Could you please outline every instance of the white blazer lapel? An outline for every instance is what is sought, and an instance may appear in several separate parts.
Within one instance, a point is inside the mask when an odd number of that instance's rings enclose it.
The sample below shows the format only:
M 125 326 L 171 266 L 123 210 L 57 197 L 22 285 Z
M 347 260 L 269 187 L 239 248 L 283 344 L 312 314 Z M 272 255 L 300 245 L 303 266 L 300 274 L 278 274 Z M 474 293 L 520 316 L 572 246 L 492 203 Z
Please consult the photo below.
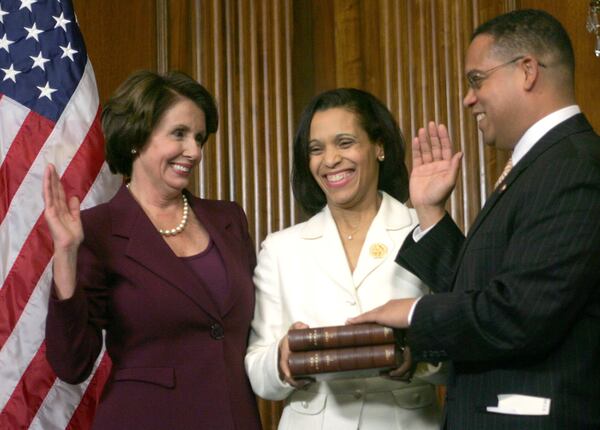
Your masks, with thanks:
M 389 259 L 394 259 L 399 248 L 404 239 L 405 235 L 400 235 L 396 232 L 411 226 L 412 222 L 409 209 L 395 200 L 384 192 L 381 192 L 383 196 L 380 208 L 369 229 L 358 260 L 357 265 L 352 276 L 354 284 L 358 289 L 367 276 L 377 268 L 385 261 Z
M 326 206 L 322 211 L 308 220 L 301 232 L 302 239 L 306 240 L 312 256 L 322 271 L 343 289 L 352 291 L 354 287 L 350 270 L 338 231 L 329 209 Z

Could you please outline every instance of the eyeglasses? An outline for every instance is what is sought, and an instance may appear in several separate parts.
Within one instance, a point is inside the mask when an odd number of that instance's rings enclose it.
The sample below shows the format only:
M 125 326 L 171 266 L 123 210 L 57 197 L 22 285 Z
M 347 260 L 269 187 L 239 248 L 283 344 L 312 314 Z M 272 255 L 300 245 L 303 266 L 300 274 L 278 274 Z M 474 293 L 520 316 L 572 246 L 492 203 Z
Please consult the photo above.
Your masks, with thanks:
M 482 82 L 489 78 L 492 74 L 494 72 L 504 67 L 512 64 L 526 57 L 523 55 L 515 58 L 505 63 L 500 64 L 485 71 L 472 71 L 468 73 L 466 77 L 469 87 L 474 90 L 478 90 L 481 88 Z M 538 65 L 541 67 L 546 67 L 545 65 L 538 61 Z

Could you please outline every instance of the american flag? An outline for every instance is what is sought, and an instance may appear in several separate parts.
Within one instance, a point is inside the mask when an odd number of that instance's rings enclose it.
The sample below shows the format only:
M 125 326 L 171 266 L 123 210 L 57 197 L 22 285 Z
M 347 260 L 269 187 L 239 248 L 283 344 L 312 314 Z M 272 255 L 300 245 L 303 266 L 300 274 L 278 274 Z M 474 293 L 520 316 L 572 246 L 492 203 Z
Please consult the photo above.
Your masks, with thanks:
M 56 378 L 45 358 L 44 332 L 51 277 L 52 242 L 43 218 L 42 181 L 44 169 L 49 162 L 55 165 L 68 195 L 77 195 L 82 201 L 82 208 L 91 207 L 111 197 L 118 187 L 119 179 L 110 174 L 104 162 L 104 143 L 99 122 L 100 110 L 95 78 L 70 0 L 0 0 L 0 374 L 0 429 L 79 429 L 88 427 L 109 368 L 108 360 L 102 353 L 95 372 L 85 383 L 75 386 L 64 383 Z

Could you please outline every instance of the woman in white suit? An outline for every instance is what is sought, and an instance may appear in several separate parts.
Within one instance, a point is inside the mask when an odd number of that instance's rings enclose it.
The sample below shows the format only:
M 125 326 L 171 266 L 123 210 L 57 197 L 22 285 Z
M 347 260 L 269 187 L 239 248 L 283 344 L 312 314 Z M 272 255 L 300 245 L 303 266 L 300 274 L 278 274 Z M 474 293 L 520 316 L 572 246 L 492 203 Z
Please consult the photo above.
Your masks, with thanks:
M 395 263 L 394 259 L 402 243 L 418 222 L 415 212 L 401 203 L 408 198 L 408 174 L 404 162 L 404 143 L 398 126 L 388 109 L 371 94 L 355 89 L 337 89 L 317 95 L 303 112 L 295 140 L 292 179 L 294 194 L 301 207 L 312 217 L 307 221 L 268 236 L 263 243 L 254 277 L 256 288 L 256 306 L 245 364 L 254 392 L 261 397 L 272 400 L 286 399 L 286 405 L 279 425 L 279 429 L 437 429 L 439 425 L 439 409 L 432 379 L 439 378 L 437 365 L 419 366 L 411 382 L 384 377 L 335 380 L 309 383 L 291 377 L 287 362 L 289 354 L 287 332 L 290 327 L 302 328 L 345 324 L 346 319 L 378 306 L 394 298 L 418 297 L 429 292 L 419 279 Z

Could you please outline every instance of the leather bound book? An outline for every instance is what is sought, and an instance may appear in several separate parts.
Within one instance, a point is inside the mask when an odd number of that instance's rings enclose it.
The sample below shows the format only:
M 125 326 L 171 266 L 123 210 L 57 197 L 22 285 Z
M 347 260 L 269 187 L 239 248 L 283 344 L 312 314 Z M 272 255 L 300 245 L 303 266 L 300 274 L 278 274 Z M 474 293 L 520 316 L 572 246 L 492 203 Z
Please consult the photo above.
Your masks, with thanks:
M 387 344 L 394 343 L 394 330 L 388 327 L 372 323 L 364 324 L 322 327 L 303 329 L 293 329 L 289 330 L 288 335 L 289 346 L 290 350 L 295 352 L 302 351 L 350 347 Z
M 401 351 L 396 348 L 395 344 L 390 344 L 319 350 L 312 351 L 292 352 L 289 357 L 288 362 L 293 377 L 312 375 L 324 373 L 338 372 L 363 369 L 383 369 L 396 368 L 401 365 L 403 358 Z

